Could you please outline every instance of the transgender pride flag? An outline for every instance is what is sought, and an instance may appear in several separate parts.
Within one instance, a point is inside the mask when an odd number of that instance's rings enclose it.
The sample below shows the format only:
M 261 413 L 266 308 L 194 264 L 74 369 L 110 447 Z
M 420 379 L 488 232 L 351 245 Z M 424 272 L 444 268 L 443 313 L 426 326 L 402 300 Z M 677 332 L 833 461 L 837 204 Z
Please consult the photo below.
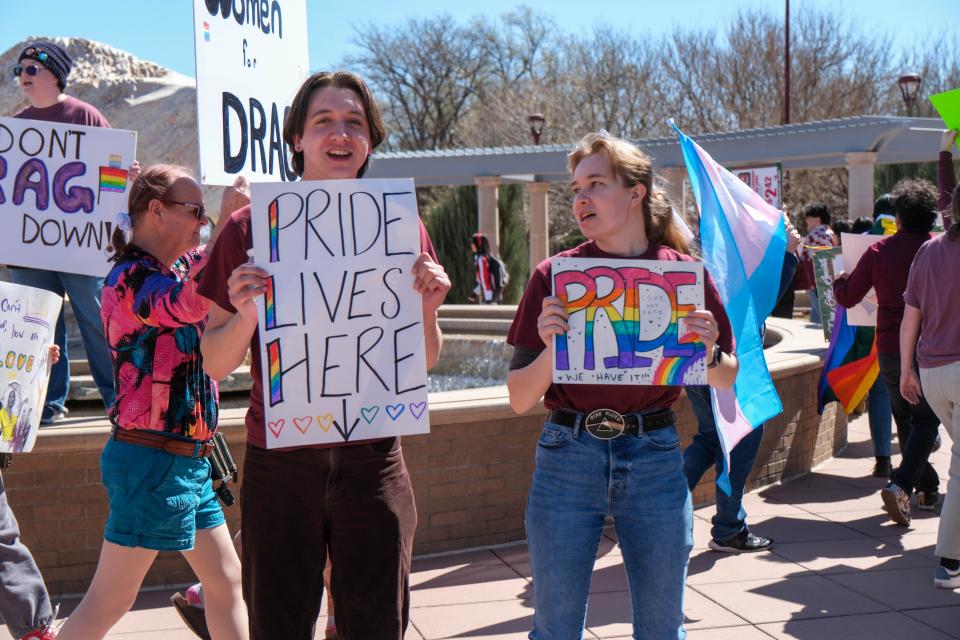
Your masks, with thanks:
M 733 390 L 710 389 L 717 429 L 724 456 L 724 470 L 716 482 L 726 493 L 730 492 L 728 473 L 730 452 L 743 437 L 783 410 L 767 368 L 762 345 L 762 324 L 776 305 L 786 244 L 785 223 L 781 212 L 770 205 L 747 185 L 717 163 L 700 147 L 682 132 L 672 120 L 667 121 L 677 132 L 691 184 L 700 212 L 701 246 L 705 265 L 715 281 L 733 330 L 740 367 Z

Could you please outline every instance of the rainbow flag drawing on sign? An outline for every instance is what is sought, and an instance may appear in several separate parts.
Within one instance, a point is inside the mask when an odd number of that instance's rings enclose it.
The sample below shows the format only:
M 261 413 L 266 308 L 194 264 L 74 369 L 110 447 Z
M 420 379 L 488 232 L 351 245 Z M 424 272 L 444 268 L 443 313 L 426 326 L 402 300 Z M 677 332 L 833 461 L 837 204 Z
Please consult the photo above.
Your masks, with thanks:
M 99 203 L 101 192 L 113 192 L 122 193 L 126 190 L 128 175 L 128 170 L 121 168 L 122 156 L 115 154 L 110 154 L 108 161 L 108 166 L 101 166 L 99 169 L 99 185 L 97 202 Z
M 736 444 L 764 422 L 782 412 L 782 405 L 768 371 L 762 345 L 762 325 L 776 305 L 786 244 L 785 222 L 782 213 L 719 164 L 703 149 L 681 131 L 671 119 L 667 121 L 677 133 L 691 185 L 700 213 L 701 243 L 704 263 L 715 281 L 733 330 L 740 369 L 732 390 L 710 388 L 717 430 L 724 456 L 724 467 L 716 482 L 729 496 L 729 455 Z

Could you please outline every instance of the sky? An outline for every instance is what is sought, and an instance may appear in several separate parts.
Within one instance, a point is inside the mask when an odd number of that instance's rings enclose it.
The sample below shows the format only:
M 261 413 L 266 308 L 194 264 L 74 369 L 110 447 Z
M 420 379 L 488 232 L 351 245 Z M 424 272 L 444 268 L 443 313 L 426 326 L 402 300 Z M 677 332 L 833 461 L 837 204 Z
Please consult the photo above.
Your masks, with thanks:
M 477 15 L 497 16 L 522 4 L 551 15 L 564 33 L 589 32 L 597 25 L 611 25 L 639 35 L 669 33 L 675 26 L 708 27 L 725 25 L 740 7 L 763 7 L 781 14 L 785 8 L 782 0 L 609 0 L 603 3 L 565 0 L 443 0 L 361 0 L 356 2 L 307 0 L 311 70 L 330 68 L 358 49 L 352 44 L 356 27 L 372 22 L 379 25 L 401 23 L 412 16 L 420 18 L 446 12 L 462 23 Z M 106 43 L 189 76 L 194 77 L 192 0 L 46 0 L 38 4 L 16 0 L 0 0 L 0 54 L 30 35 L 83 37 Z M 960 0 L 805 0 L 806 4 L 845 13 L 868 32 L 895 33 L 897 45 L 909 45 L 933 32 L 940 34 L 946 25 L 960 25 Z M 795 0 L 790 8 L 795 12 L 804 2 Z

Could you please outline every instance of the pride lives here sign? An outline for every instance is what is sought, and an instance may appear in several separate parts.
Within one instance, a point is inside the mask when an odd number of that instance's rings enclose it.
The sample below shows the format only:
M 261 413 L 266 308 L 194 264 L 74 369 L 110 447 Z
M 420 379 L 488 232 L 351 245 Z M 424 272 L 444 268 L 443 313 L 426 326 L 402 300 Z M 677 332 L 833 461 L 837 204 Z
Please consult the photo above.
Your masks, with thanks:
M 135 160 L 136 132 L 38 121 L 15 118 L 0 118 L 0 263 L 103 277 L 110 270 L 107 259 L 111 236 L 119 213 L 126 210 L 127 168 Z
M 260 298 L 260 340 L 268 448 L 360 440 L 428 432 L 427 385 L 421 297 L 413 288 L 412 266 L 421 251 L 419 224 L 413 180 L 365 180 L 254 184 L 252 188 L 252 222 L 254 262 L 270 274 L 266 293 Z

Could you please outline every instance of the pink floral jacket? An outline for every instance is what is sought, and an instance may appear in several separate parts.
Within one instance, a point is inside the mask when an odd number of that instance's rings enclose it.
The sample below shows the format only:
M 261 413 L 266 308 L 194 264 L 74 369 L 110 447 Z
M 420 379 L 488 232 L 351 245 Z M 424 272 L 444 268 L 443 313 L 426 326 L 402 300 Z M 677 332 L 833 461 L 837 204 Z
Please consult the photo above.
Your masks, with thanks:
M 120 428 L 161 431 L 203 441 L 209 440 L 216 429 L 218 412 L 218 387 L 203 371 L 200 341 L 211 303 L 197 293 L 197 279 L 207 261 L 205 252 L 192 251 L 184 254 L 170 270 L 148 253 L 133 245 L 113 268 L 105 280 L 102 296 L 102 320 L 113 363 L 116 399 L 109 411 L 110 420 Z

